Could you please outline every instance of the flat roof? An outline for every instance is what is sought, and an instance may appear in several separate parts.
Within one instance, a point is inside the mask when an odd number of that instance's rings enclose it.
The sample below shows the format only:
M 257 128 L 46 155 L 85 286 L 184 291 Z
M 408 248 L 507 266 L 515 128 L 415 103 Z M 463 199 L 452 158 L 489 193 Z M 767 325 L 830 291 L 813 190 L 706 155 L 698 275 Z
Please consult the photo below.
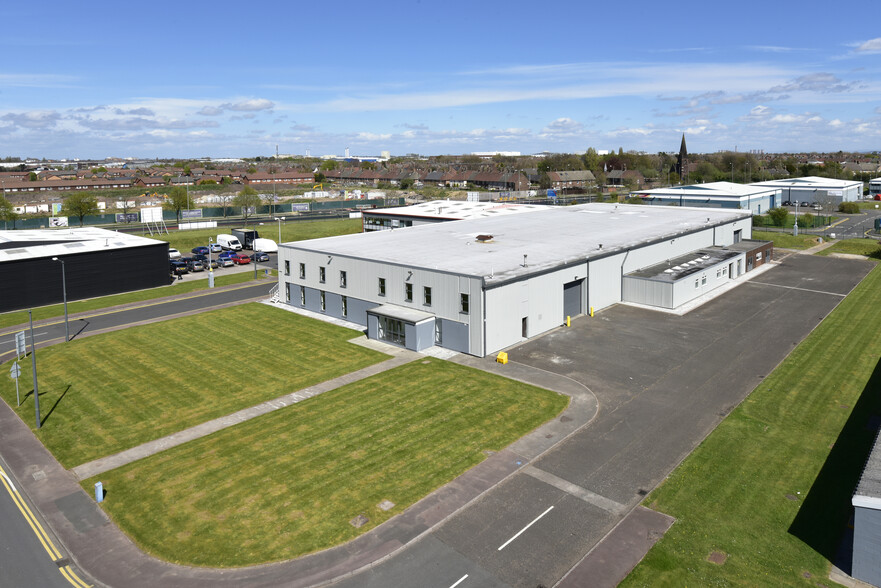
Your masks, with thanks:
M 593 203 L 573 206 L 551 207 L 522 214 L 439 223 L 387 231 L 378 231 L 281 244 L 283 248 L 316 252 L 484 278 L 487 284 L 498 284 L 513 279 L 663 240 L 672 239 L 706 228 L 750 218 L 750 211 L 719 209 Z
M 845 180 L 830 178 L 811 176 L 797 178 L 772 180 L 761 182 L 755 182 L 751 185 L 784 188 L 799 188 L 840 189 L 857 185 L 862 185 L 862 181 Z
M 881 443 L 879 443 L 879 438 L 876 437 L 875 443 L 871 452 L 864 466 L 862 474 L 852 500 L 852 505 L 872 508 L 881 511 Z
M 767 194 L 773 194 L 774 190 L 768 187 L 745 184 L 739 184 L 728 182 L 710 182 L 712 183 L 678 186 L 649 190 L 637 191 L 633 193 L 640 196 L 669 197 L 677 198 L 681 197 L 717 199 L 727 200 L 761 196 Z
M 55 229 L 13 230 L 0 231 L 0 262 L 45 257 L 62 257 L 68 255 L 104 250 L 108 248 L 119 249 L 156 245 L 165 242 L 136 235 L 112 231 L 95 227 L 65 228 Z
M 363 209 L 361 214 L 372 215 L 381 215 L 385 216 L 431 218 L 449 220 L 460 220 L 474 218 L 486 218 L 503 215 L 516 214 L 547 208 L 547 206 L 539 205 L 508 203 L 442 200 L 422 203 L 409 206 L 374 209 Z
M 625 275 L 645 279 L 672 283 L 716 265 L 742 254 L 744 252 L 737 250 L 732 250 L 716 247 L 700 250 L 657 264 L 631 272 Z

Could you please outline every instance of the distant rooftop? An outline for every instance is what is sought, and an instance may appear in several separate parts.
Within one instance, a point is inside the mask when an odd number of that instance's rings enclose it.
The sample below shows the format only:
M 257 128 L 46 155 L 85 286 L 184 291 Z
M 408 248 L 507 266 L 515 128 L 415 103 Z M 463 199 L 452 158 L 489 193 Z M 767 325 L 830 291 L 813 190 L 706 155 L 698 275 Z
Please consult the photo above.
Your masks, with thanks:
M 0 231 L 0 262 L 45 257 L 62 257 L 66 255 L 96 251 L 108 248 L 118 249 L 160 244 L 165 242 L 139 236 L 92 227 L 70 228 Z
M 783 187 L 797 187 L 825 188 L 840 189 L 849 186 L 861 184 L 863 182 L 857 181 L 811 176 L 796 178 L 772 180 L 760 182 L 756 182 L 752 185 L 764 186 Z
M 635 192 L 640 195 L 672 197 L 680 197 L 718 199 L 739 199 L 743 197 L 756 197 L 773 191 L 770 187 L 747 184 L 740 184 L 728 182 L 710 182 L 712 183 L 675 186 L 650 190 L 642 190 Z
M 422 203 L 410 206 L 384 208 L 380 209 L 365 209 L 364 213 L 394 216 L 402 216 L 456 220 L 488 217 L 534 211 L 546 208 L 546 206 L 525 204 L 489 202 L 478 202 L 443 200 Z
M 594 203 L 574 206 L 550 207 L 525 213 L 426 225 L 416 227 L 324 238 L 283 244 L 283 247 L 385 262 L 409 267 L 426 268 L 485 278 L 487 284 L 501 283 L 522 276 L 610 254 L 637 246 L 675 238 L 704 228 L 750 218 L 749 211 L 707 208 L 667 207 Z

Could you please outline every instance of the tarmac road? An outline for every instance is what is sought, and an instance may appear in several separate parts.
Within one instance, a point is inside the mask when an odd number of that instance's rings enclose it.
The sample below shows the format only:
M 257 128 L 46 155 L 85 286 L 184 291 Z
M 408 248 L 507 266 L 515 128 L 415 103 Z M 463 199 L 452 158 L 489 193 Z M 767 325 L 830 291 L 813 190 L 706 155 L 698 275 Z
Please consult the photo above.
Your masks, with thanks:
M 278 282 L 271 280 L 265 280 L 257 283 L 248 283 L 233 287 L 201 291 L 159 300 L 148 301 L 114 309 L 106 309 L 83 313 L 70 317 L 69 326 L 71 339 L 143 323 L 169 319 L 188 312 L 220 307 L 253 299 L 266 299 L 271 288 Z M 65 322 L 63 317 L 36 322 L 34 328 L 34 338 L 38 347 L 65 341 Z M 15 352 L 14 333 L 22 330 L 26 331 L 28 351 L 30 351 L 31 338 L 26 324 L 0 330 L 0 363 L 7 361 L 13 357 Z

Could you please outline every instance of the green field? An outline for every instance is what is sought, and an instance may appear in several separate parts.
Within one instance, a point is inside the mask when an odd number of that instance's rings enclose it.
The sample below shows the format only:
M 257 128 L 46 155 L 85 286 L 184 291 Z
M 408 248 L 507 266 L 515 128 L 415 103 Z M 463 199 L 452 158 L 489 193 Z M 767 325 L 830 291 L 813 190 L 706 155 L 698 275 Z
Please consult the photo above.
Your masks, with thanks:
M 105 456 L 344 374 L 385 359 L 386 355 L 346 342 L 360 333 L 260 304 L 254 303 L 89 337 L 37 351 L 42 427 L 36 435 L 66 468 Z M 8 377 L 0 379 L 0 394 L 9 405 L 15 407 L 15 382 Z M 35 421 L 33 400 L 29 395 L 16 412 L 33 428 Z M 31 391 L 31 361 L 22 361 L 22 395 Z
M 196 279 L 187 281 L 176 281 L 169 285 L 150 289 L 105 296 L 68 303 L 68 313 L 73 314 L 107 308 L 114 306 L 134 303 L 205 290 L 208 290 L 208 279 Z M 215 275 L 215 287 L 228 286 L 245 283 L 254 280 L 253 272 L 242 272 L 227 275 Z M 28 323 L 28 311 L 24 311 L 13 311 L 0 314 L 0 329 Z M 33 309 L 32 313 L 35 321 L 56 317 L 64 317 L 64 304 L 56 304 Z M 277 276 L 277 271 L 273 269 L 273 274 Z M 260 275 L 258 279 L 267 279 Z M 219 269 L 218 274 L 223 271 Z
M 142 549 L 164 559 L 188 565 L 231 567 L 288 559 L 349 540 L 397 514 L 427 494 L 484 460 L 488 451 L 498 451 L 566 408 L 568 397 L 442 360 L 427 359 L 416 361 L 169 450 L 82 482 L 88 492 L 99 479 L 109 492 L 103 507 Z M 348 522 L 360 514 L 370 521 L 358 530 Z M 397 506 L 383 512 L 377 505 L 387 499 Z
M 869 418 L 881 412 L 881 363 L 881 312 L 881 267 L 876 267 L 839 306 L 645 501 L 646 505 L 675 517 L 677 521 L 621 586 L 832 586 L 827 576 L 852 510 L 850 500 L 875 437 Z M 721 565 L 706 561 L 711 552 L 726 554 L 728 559 Z
M 791 231 L 787 232 L 766 231 L 754 230 L 752 232 L 752 238 L 758 240 L 773 241 L 775 248 L 803 250 L 818 244 L 818 237 L 815 235 L 799 234 L 798 236 L 793 236 Z
M 858 239 L 850 239 L 838 241 L 833 246 L 818 253 L 818 255 L 822 255 L 827 256 L 831 254 L 838 253 L 861 255 L 869 257 L 870 259 L 881 260 L 881 242 L 877 239 L 862 238 Z
M 281 222 L 281 242 L 287 242 L 304 240 L 337 235 L 359 233 L 362 229 L 362 219 L 328 219 L 309 221 L 287 221 Z M 186 255 L 190 252 L 192 248 L 201 245 L 207 245 L 209 237 L 215 240 L 218 234 L 229 233 L 232 227 L 218 227 L 211 229 L 201 229 L 180 231 L 176 230 L 166 234 L 150 236 L 148 232 L 144 236 L 169 242 L 170 246 L 177 249 Z M 279 221 L 264 221 L 263 226 L 249 219 L 247 224 L 243 223 L 237 226 L 257 229 L 261 237 L 278 240 Z

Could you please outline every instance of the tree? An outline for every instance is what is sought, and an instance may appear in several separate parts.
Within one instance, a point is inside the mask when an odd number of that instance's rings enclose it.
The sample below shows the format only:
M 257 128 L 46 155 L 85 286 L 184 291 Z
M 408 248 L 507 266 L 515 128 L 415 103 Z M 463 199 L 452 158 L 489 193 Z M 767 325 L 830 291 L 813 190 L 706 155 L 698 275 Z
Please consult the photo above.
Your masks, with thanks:
M 320 170 L 325 171 L 329 171 L 338 169 L 338 163 L 334 160 L 327 160 L 323 162 L 320 167 Z
M 234 198 L 234 194 L 229 192 L 224 192 L 219 195 L 221 206 L 224 218 L 226 218 L 229 206 Z
M 323 184 L 326 180 L 326 175 L 320 172 L 316 172 L 314 175 L 314 181 L 317 183 L 321 183 Z
M 260 197 L 256 190 L 249 186 L 245 186 L 236 196 L 232 201 L 233 206 L 242 208 L 243 219 L 246 220 L 250 214 L 250 209 L 253 207 L 256 211 L 256 207 L 260 204 Z
M 62 206 L 62 214 L 79 218 L 80 226 L 83 226 L 84 217 L 88 215 L 97 214 L 98 210 L 97 198 L 93 195 L 86 192 L 76 192 L 66 197 Z
M 782 207 L 773 208 L 767 212 L 768 215 L 771 219 L 775 226 L 782 227 L 784 226 L 789 214 L 788 210 Z
M 38 179 L 38 177 L 36 173 L 32 171 L 28 174 L 29 181 L 37 181 Z
M 175 186 L 169 192 L 163 205 L 165 209 L 174 211 L 178 224 L 181 219 L 181 211 L 188 206 L 188 195 L 186 189 L 179 186 Z
M 0 196 L 0 219 L 5 222 L 3 223 L 12 222 L 12 228 L 15 229 L 15 222 L 19 217 L 18 213 L 15 212 L 12 203 L 4 196 Z
M 117 209 L 121 208 L 123 213 L 125 217 L 125 222 L 127 223 L 129 222 L 128 217 L 128 211 L 130 207 L 130 201 L 128 196 L 117 196 L 117 201 L 119 205 Z

